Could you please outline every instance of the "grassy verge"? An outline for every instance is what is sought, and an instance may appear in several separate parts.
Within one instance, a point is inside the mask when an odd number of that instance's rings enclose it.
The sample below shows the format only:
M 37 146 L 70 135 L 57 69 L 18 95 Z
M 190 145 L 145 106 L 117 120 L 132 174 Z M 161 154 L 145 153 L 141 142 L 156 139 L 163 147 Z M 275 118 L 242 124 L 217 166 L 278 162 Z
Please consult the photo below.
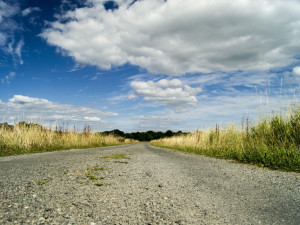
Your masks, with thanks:
M 258 123 L 251 125 L 246 122 L 242 129 L 232 126 L 221 129 L 217 126 L 213 129 L 206 131 L 198 131 L 184 135 L 152 141 L 151 144 L 160 147 L 172 149 L 187 152 L 205 155 L 219 158 L 232 159 L 246 163 L 250 163 L 269 168 L 290 171 L 300 172 L 300 105 L 293 108 L 289 114 L 284 116 L 276 114 L 268 118 L 261 119 Z
M 5 123 L 0 124 L 0 156 L 4 156 L 11 155 L 31 153 L 52 151 L 79 148 L 88 148 L 108 146 L 114 145 L 125 144 L 133 142 L 133 141 L 128 139 L 122 140 L 119 138 L 112 135 L 103 135 L 99 133 L 94 133 L 89 131 L 80 133 L 75 131 L 54 131 L 46 129 L 41 126 L 36 124 L 32 124 L 20 123 L 14 126 L 8 125 Z

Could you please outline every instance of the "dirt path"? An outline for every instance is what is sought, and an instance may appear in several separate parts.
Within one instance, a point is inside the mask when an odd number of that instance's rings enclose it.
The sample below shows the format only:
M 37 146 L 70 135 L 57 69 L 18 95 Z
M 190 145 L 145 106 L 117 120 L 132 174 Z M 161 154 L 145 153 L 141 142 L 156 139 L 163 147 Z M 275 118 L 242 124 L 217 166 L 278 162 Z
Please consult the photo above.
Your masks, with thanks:
M 163 150 L 142 143 L 140 144 L 83 150 L 75 150 L 7 157 L 0 158 L 0 224 L 150 224 L 300 224 L 300 174 L 274 171 L 228 161 Z M 111 156 L 117 154 L 127 154 L 119 159 L 105 158 L 99 158 L 103 156 Z

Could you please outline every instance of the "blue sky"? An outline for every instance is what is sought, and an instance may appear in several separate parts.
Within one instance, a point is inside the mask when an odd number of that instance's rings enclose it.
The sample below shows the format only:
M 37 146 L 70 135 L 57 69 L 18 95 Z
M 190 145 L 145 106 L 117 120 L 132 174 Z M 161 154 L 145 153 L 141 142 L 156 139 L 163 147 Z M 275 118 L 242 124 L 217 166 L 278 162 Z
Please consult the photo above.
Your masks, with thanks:
M 227 1 L 191 0 L 118 0 L 114 1 L 94 0 L 1 0 L 0 5 L 0 120 L 15 123 L 22 121 L 35 122 L 50 126 L 54 124 L 80 128 L 87 123 L 95 130 L 108 130 L 117 128 L 128 132 L 154 130 L 158 131 L 173 130 L 191 131 L 212 127 L 217 123 L 223 125 L 241 122 L 242 117 L 248 116 L 254 121 L 260 109 L 269 110 L 299 102 L 300 58 L 300 4 L 298 0 Z

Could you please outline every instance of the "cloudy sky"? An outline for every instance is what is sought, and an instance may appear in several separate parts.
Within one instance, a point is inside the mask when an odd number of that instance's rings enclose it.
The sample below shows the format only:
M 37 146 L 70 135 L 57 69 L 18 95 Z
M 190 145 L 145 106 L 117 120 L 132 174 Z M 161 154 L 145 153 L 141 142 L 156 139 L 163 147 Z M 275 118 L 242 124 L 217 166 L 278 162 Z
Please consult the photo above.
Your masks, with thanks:
M 231 123 L 239 123 L 245 115 L 254 120 L 260 111 L 276 110 L 278 107 L 299 102 L 300 58 L 300 0 L 214 0 L 117 0 L 113 1 L 97 0 L 0 0 L 0 120 L 15 123 L 23 120 L 49 125 L 54 124 L 81 127 L 87 123 L 95 130 L 108 130 L 117 128 L 128 132 L 152 130 L 159 131 L 172 130 L 192 131 L 213 126 L 217 123 L 224 125 Z

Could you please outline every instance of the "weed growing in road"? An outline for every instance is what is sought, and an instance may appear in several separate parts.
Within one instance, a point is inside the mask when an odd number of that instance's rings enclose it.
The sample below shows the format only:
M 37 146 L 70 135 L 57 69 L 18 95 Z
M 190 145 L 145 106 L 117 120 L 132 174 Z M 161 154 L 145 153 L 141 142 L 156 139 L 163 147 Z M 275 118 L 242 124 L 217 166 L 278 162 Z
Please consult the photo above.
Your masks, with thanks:
M 115 163 L 128 164 L 128 162 L 124 161 L 112 161 Z
M 93 185 L 98 186 L 103 186 L 105 184 L 101 182 L 98 182 Z
M 97 177 L 93 174 L 91 172 L 87 172 L 86 174 L 85 172 L 85 176 L 92 181 L 104 179 L 106 177 Z
M 126 157 L 126 154 L 112 154 L 114 155 L 109 155 L 100 157 L 100 158 L 104 158 L 117 159 L 131 159 L 128 157 Z
M 39 185 L 44 185 L 48 183 L 50 181 L 46 180 L 40 180 L 36 182 L 38 186 Z
M 106 169 L 104 167 L 100 167 L 94 166 L 96 167 L 87 167 L 86 170 L 100 171 L 102 171 Z

